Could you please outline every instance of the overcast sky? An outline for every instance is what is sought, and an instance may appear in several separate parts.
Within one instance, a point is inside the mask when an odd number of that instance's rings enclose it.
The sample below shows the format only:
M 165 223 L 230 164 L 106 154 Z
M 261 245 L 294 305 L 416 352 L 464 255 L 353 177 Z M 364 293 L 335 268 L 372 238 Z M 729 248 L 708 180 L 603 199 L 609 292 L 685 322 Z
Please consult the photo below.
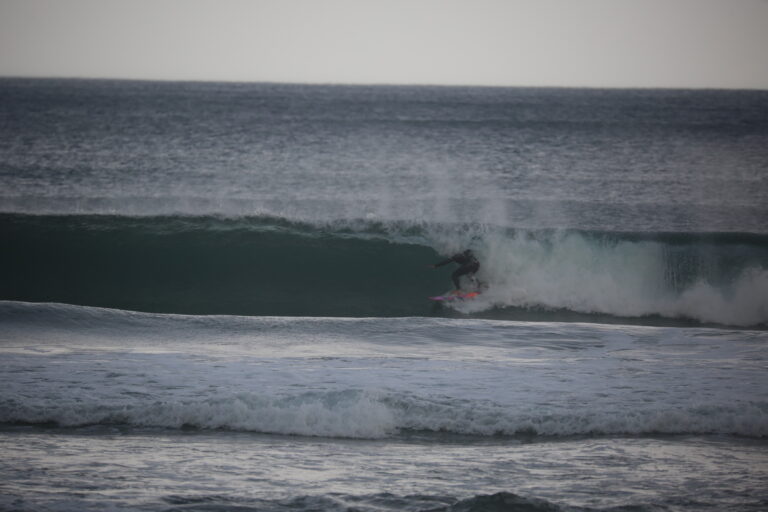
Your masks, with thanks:
M 336 83 L 375 83 L 622 87 L 699 87 L 768 89 L 768 0 L 0 0 L 0 76 L 30 76 Z

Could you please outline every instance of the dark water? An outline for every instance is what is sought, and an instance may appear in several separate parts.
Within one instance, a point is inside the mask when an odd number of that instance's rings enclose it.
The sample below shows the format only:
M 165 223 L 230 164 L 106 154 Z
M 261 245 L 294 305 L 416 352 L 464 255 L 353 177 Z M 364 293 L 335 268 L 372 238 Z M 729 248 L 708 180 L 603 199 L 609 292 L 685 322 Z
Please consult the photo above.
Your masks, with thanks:
M 514 226 L 630 231 L 766 232 L 768 93 L 759 91 L 614 90 L 304 86 L 292 85 L 3 80 L 0 84 L 2 210 L 29 212 L 147 214 L 169 213 L 246 215 L 261 214 L 319 221 L 358 218 L 420 222 L 491 222 Z

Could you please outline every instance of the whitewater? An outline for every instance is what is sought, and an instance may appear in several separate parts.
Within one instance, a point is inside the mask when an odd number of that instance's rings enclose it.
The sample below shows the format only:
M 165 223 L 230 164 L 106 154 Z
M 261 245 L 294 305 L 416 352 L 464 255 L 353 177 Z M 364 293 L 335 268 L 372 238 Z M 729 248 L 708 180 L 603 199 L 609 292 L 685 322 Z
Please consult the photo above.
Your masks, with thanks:
M 768 506 L 768 228 L 768 93 L 755 91 L 615 90 L 335 86 L 4 79 L 0 81 L 0 452 L 0 510 L 197 510 L 413 510 L 640 510 L 644 511 L 763 510 Z M 467 247 L 476 252 L 485 289 L 477 299 L 438 305 L 426 298 L 450 290 L 450 267 L 429 266 Z

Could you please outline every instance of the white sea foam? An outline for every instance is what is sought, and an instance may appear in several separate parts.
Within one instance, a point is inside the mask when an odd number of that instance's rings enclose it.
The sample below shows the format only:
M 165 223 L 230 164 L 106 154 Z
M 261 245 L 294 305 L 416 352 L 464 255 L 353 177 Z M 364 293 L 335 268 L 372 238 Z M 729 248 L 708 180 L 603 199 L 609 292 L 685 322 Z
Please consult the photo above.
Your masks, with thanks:
M 764 347 L 768 339 L 764 331 L 519 322 L 435 318 L 367 319 L 207 317 L 148 314 L 61 305 L 0 302 L 0 423 L 50 423 L 70 427 L 111 424 L 141 427 L 217 429 L 299 435 L 353 438 L 386 438 L 411 430 L 479 436 L 510 435 L 566 436 L 591 434 L 712 433 L 763 437 L 768 435 L 768 390 L 765 386 Z
M 662 242 L 618 240 L 608 242 L 596 240 L 575 232 L 566 232 L 537 237 L 524 232 L 513 235 L 484 231 L 479 233 L 460 233 L 451 240 L 445 233 L 435 233 L 437 248 L 447 253 L 462 245 L 475 246 L 482 262 L 480 277 L 491 286 L 480 300 L 454 304 L 462 312 L 471 313 L 495 307 L 515 307 L 551 309 L 629 317 L 658 316 L 673 318 L 686 318 L 708 323 L 743 326 L 752 326 L 768 323 L 768 270 L 760 262 L 745 266 L 731 275 L 702 268 L 683 269 L 689 282 L 680 283 L 666 246 Z
M 117 424 L 144 427 L 223 429 L 297 435 L 354 438 L 379 438 L 395 432 L 397 426 L 392 411 L 378 400 L 364 393 L 344 392 L 315 395 L 307 395 L 284 398 L 266 397 L 245 393 L 196 401 L 143 403 L 139 401 L 121 405 L 70 403 L 40 403 L 36 405 L 0 406 L 0 422 L 53 423 L 67 427 L 103 424 Z
M 66 427 L 94 425 L 122 425 L 140 427 L 223 429 L 264 433 L 345 438 L 385 438 L 409 430 L 480 436 L 514 435 L 563 436 L 579 435 L 666 434 L 732 434 L 757 437 L 768 437 L 768 403 L 756 403 L 734 406 L 711 406 L 700 404 L 682 408 L 673 408 L 657 405 L 634 408 L 594 406 L 563 411 L 556 407 L 504 407 L 498 404 L 418 397 L 409 395 L 349 390 L 341 392 L 311 393 L 279 398 L 243 393 L 198 401 L 139 403 L 120 405 L 74 403 L 0 404 L 0 423 L 53 423 Z

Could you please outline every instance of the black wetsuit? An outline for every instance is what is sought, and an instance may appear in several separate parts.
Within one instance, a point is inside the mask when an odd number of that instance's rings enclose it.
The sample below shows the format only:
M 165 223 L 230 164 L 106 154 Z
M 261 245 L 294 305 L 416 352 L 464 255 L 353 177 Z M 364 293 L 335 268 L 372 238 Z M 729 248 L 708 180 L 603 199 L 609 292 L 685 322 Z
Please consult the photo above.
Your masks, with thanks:
M 436 264 L 435 267 L 439 267 L 453 262 L 457 263 L 461 266 L 455 271 L 454 271 L 451 277 L 457 290 L 460 289 L 459 277 L 463 275 L 473 275 L 478 271 L 480 266 L 479 262 L 472 253 L 470 250 L 457 254 L 446 260 Z

